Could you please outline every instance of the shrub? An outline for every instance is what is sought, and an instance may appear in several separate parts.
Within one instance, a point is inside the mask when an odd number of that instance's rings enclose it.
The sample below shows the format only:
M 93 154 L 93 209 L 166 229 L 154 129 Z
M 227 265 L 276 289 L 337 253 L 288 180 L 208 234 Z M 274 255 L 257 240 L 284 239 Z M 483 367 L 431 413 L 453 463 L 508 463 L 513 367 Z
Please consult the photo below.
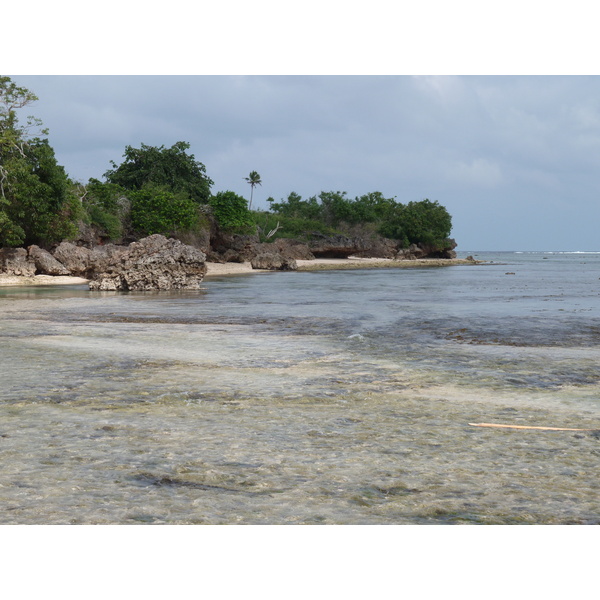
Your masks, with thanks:
M 160 234 L 168 236 L 175 236 L 178 232 L 196 229 L 199 218 L 197 204 L 184 193 L 177 194 L 162 188 L 148 186 L 141 190 L 129 193 L 131 201 L 131 223 L 134 230 L 137 234 L 145 235 Z
M 224 231 L 234 233 L 249 233 L 254 231 L 254 222 L 251 213 L 248 208 L 247 201 L 242 197 L 231 191 L 219 192 L 210 199 L 210 203 L 213 215 L 219 227 Z

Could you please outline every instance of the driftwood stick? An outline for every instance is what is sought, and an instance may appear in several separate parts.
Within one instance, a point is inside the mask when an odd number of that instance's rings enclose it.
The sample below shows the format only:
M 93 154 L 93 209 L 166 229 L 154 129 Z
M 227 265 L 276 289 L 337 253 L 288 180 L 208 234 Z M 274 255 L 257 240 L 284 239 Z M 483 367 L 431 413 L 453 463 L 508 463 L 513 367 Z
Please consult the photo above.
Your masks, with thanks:
M 505 424 L 477 423 L 469 423 L 470 426 L 480 427 L 503 428 L 525 429 L 532 430 L 541 430 L 564 431 L 596 431 L 600 428 L 594 429 L 570 428 L 550 427 L 517 425 Z

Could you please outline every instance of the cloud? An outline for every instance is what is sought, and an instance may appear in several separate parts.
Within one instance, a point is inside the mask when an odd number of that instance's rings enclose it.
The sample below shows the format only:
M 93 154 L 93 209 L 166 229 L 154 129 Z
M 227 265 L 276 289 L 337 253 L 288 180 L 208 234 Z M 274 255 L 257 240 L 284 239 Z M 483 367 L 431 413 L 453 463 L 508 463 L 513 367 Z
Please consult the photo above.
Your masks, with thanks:
M 504 180 L 500 166 L 492 161 L 482 158 L 477 158 L 468 162 L 460 161 L 449 166 L 446 171 L 447 178 L 460 184 L 484 187 L 495 187 L 502 184 Z

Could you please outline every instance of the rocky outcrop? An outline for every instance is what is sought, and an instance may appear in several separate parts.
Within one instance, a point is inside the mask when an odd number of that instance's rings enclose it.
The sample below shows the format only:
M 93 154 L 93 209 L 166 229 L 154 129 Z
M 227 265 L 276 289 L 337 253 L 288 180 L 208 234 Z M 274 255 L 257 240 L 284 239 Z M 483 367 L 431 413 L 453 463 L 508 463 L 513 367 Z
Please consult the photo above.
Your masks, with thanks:
M 373 238 L 364 238 L 360 239 L 356 242 L 357 250 L 354 256 L 365 258 L 373 258 L 398 259 L 398 242 L 390 239 L 378 237 Z
M 313 255 L 318 258 L 346 258 L 350 256 L 377 258 L 389 258 L 399 260 L 412 260 L 422 258 L 457 258 L 454 249 L 457 245 L 453 239 L 448 239 L 443 247 L 420 244 L 413 244 L 406 249 L 400 248 L 398 241 L 380 237 L 349 237 L 341 235 L 333 236 L 327 236 L 320 234 L 313 234 L 308 246 Z
M 74 276 L 87 277 L 87 273 L 91 266 L 91 258 L 92 251 L 84 246 L 78 246 L 69 242 L 63 241 L 58 246 L 53 252 L 53 257 L 57 260 Z
M 55 276 L 66 276 L 71 275 L 71 272 L 60 262 L 47 251 L 35 245 L 32 245 L 27 249 L 29 258 L 34 263 L 36 274 L 41 274 Z
M 206 255 L 198 249 L 174 239 L 168 239 L 161 235 L 153 235 L 125 246 L 105 245 L 91 249 L 63 241 L 52 253 L 33 245 L 28 248 L 0 248 L 0 274 L 31 277 L 35 275 L 76 276 L 88 279 L 90 290 L 142 290 L 197 289 L 206 274 Z
M 307 244 L 292 239 L 280 238 L 269 244 L 264 244 L 261 246 L 269 246 L 274 249 L 285 258 L 299 260 L 313 260 L 315 257 L 311 251 Z
M 447 239 L 444 246 L 431 246 L 419 244 L 418 248 L 423 252 L 423 258 L 431 258 L 452 259 L 457 257 L 456 253 L 454 250 L 457 246 L 455 239 Z
M 399 241 L 371 235 L 357 235 L 352 237 L 343 235 L 329 236 L 315 232 L 310 235 L 307 242 L 291 239 L 280 238 L 272 242 L 260 243 L 257 236 L 219 234 L 211 240 L 211 250 L 208 254 L 208 260 L 212 262 L 245 262 L 250 261 L 253 265 L 266 264 L 266 255 L 279 257 L 269 259 L 272 264 L 283 263 L 287 260 L 311 260 L 315 258 L 346 258 L 350 256 L 402 260 L 411 260 L 423 258 L 456 258 L 454 250 L 456 244 L 454 240 L 448 240 L 443 247 L 420 244 L 414 244 L 407 248 L 400 248 Z M 266 268 L 256 266 L 253 268 Z
M 258 255 L 251 260 L 252 269 L 275 270 L 297 270 L 297 264 L 295 259 L 291 258 L 287 258 L 276 252 L 269 253 L 262 253 Z
M 229 262 L 244 262 L 249 261 L 258 254 L 256 247 L 260 244 L 258 236 L 254 235 L 236 235 L 224 233 L 217 230 L 213 233 L 210 241 L 211 249 L 207 255 L 207 260 L 218 263 Z
M 173 239 L 168 239 L 160 235 L 152 235 L 126 247 L 112 246 L 104 246 L 96 248 L 89 255 L 86 276 L 90 281 L 89 286 L 91 290 L 137 290 L 198 289 L 206 273 L 206 255 L 199 250 Z
M 366 249 L 358 238 L 352 238 L 342 235 L 328 236 L 318 233 L 313 233 L 308 244 L 309 249 L 316 258 L 346 258 L 351 255 L 355 255 Z
M 80 239 L 78 245 L 64 241 L 50 253 L 34 245 L 27 248 L 0 248 L 0 273 L 18 276 L 30 276 L 41 274 L 54 276 L 67 275 L 82 277 L 90 280 L 90 288 L 98 290 L 142 290 L 198 288 L 206 272 L 206 261 L 223 263 L 227 262 L 250 263 L 254 269 L 269 270 L 297 270 L 297 260 L 312 260 L 316 258 L 347 258 L 351 256 L 403 260 L 427 258 L 438 259 L 451 259 L 456 257 L 456 242 L 450 238 L 440 247 L 414 244 L 407 248 L 400 248 L 397 241 L 359 232 L 351 237 L 343 235 L 328 236 L 318 233 L 311 234 L 308 241 L 280 238 L 272 242 L 260 242 L 257 235 L 231 235 L 217 231 L 210 240 L 210 248 L 206 254 L 197 247 L 158 235 L 153 235 L 125 246 L 109 244 L 86 247 Z
M 36 271 L 35 263 L 30 258 L 26 249 L 24 248 L 0 248 L 0 272 L 8 275 L 25 276 L 29 277 L 35 275 Z
M 307 260 L 316 258 L 306 244 L 295 240 L 281 238 L 271 242 L 260 242 L 257 236 L 220 234 L 211 241 L 212 249 L 207 256 L 207 260 L 218 263 L 231 262 L 241 263 L 248 262 L 264 265 L 272 263 L 272 267 L 260 266 L 253 266 L 257 269 L 294 269 L 293 262 L 298 259 Z

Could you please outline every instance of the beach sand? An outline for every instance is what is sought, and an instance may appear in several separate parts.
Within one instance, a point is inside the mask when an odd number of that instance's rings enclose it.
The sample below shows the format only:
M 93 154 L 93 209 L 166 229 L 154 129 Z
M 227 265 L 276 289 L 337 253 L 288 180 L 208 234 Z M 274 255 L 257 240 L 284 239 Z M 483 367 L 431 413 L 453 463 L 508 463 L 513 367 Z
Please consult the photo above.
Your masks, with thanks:
M 482 261 L 474 261 L 463 259 L 423 259 L 398 261 L 391 259 L 350 257 L 346 259 L 329 259 L 297 260 L 298 271 L 332 270 L 343 269 L 378 268 L 401 268 L 449 266 L 459 264 L 475 264 Z M 38 275 L 28 277 L 0 274 L 0 286 L 32 286 L 55 285 L 80 285 L 88 283 L 87 279 L 78 277 Z M 250 262 L 238 263 L 227 262 L 229 263 L 206 263 L 207 267 L 206 277 L 251 274 L 273 272 L 265 270 L 253 270 Z
M 463 264 L 472 265 L 482 261 L 476 261 L 464 259 L 429 259 L 399 260 L 380 258 L 361 258 L 352 256 L 347 259 L 329 259 L 297 260 L 298 270 L 303 271 L 342 269 L 383 268 L 437 267 Z
M 19 276 L 0 274 L 0 286 L 32 286 L 55 285 L 76 285 L 87 284 L 88 280 L 84 278 L 68 276 L 52 276 L 46 275 L 24 276 Z
M 328 259 L 296 260 L 298 271 L 333 270 L 346 269 L 379 268 L 398 268 L 447 266 L 461 264 L 476 264 L 482 261 L 475 261 L 463 259 L 433 259 L 399 260 L 379 258 L 363 258 L 351 256 L 347 259 Z M 250 261 L 242 263 L 207 263 L 207 276 L 235 275 L 252 273 L 269 272 L 273 271 L 252 269 Z

